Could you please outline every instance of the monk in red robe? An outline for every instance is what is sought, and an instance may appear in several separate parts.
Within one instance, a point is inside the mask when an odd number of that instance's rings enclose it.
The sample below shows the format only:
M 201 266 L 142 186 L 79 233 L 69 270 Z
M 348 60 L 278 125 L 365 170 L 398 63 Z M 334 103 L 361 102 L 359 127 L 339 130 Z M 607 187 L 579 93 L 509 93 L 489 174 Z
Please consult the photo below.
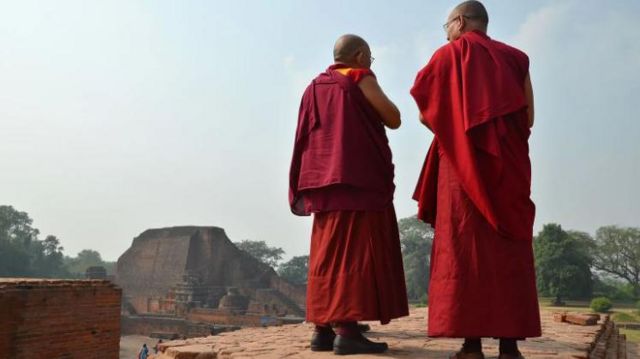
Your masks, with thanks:
M 384 127 L 395 129 L 400 126 L 400 112 L 381 89 L 370 67 L 373 60 L 369 46 L 361 37 L 346 34 L 337 40 L 334 50 L 334 64 L 314 79 L 304 92 L 301 103 L 290 172 L 289 202 L 293 213 L 297 215 L 314 215 L 311 242 L 307 290 L 306 320 L 316 324 L 310 348 L 315 351 L 333 351 L 338 354 L 377 353 L 388 350 L 387 343 L 372 343 L 361 334 L 356 321 L 379 320 L 383 325 L 395 318 L 408 315 L 408 308 L 397 221 L 393 204 L 394 184 L 394 166 Z M 337 328 L 337 336 L 331 327 Z
M 482 358 L 481 337 L 500 338 L 500 359 L 521 358 L 516 341 L 541 335 L 532 246 L 532 236 L 535 207 L 530 198 L 531 172 L 528 141 L 533 120 L 533 98 L 528 69 L 529 61 L 526 53 L 487 37 L 488 13 L 479 1 L 465 1 L 452 11 L 445 26 L 449 43 L 437 50 L 427 65 L 418 74 L 411 92 L 419 108 L 421 121 L 435 134 L 414 195 L 419 207 L 418 217 L 434 226 L 435 234 L 431 257 L 428 329 L 429 336 L 465 338 L 463 348 L 451 358 Z

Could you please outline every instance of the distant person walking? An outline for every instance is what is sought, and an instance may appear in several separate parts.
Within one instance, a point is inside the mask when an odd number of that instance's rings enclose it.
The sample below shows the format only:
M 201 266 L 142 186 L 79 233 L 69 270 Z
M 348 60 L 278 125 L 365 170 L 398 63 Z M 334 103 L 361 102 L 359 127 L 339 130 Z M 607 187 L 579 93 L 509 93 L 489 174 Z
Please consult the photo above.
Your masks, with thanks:
M 159 345 L 163 343 L 163 340 L 161 339 L 160 338 L 156 344 L 153 349 L 154 349 L 154 354 L 157 354 L 159 350 Z
M 146 342 L 142 347 L 138 355 L 138 359 L 147 359 L 149 354 L 149 351 L 147 347 Z

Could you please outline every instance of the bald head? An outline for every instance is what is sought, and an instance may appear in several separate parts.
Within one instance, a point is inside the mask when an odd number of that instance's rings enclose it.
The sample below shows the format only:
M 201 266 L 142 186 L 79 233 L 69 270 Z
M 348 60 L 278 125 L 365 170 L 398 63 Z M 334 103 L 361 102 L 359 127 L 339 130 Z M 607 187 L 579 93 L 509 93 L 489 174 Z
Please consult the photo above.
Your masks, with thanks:
M 489 21 L 487 12 L 483 4 L 478 1 L 466 1 L 456 6 L 451 12 L 445 25 L 445 29 L 448 41 L 454 41 L 467 32 L 475 30 L 481 31 L 486 33 Z
M 362 62 L 370 61 L 370 50 L 366 41 L 362 38 L 356 35 L 350 34 L 346 34 L 338 38 L 334 46 L 333 54 L 335 63 L 342 63 L 350 65 L 366 65 Z M 365 66 L 357 66 L 360 67 L 367 67 Z
M 478 1 L 473 0 L 467 1 L 461 3 L 455 7 L 450 16 L 450 17 L 461 16 L 465 17 L 471 28 L 474 29 L 481 30 L 486 32 L 489 20 L 488 14 L 483 4 Z

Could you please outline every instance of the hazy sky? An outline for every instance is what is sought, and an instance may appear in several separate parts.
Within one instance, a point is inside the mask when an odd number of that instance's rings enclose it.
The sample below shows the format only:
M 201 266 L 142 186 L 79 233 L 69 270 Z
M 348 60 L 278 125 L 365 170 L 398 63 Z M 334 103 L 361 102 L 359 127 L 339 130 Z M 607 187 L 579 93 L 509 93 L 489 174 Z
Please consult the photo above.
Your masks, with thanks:
M 399 218 L 415 214 L 416 206 L 410 198 L 432 135 L 417 122 L 417 110 L 408 93 L 416 73 L 446 38 L 441 25 L 456 2 L 444 1 L 120 1 L 0 1 L 0 202 L 29 213 L 42 234 L 56 234 L 70 256 L 87 247 L 101 252 L 106 259 L 114 260 L 131 245 L 131 240 L 145 229 L 178 225 L 213 225 L 223 227 L 232 240 L 262 240 L 285 249 L 288 257 L 308 253 L 311 219 L 291 215 L 287 202 L 288 172 L 300 95 L 310 80 L 331 63 L 333 41 L 343 33 L 358 33 L 370 42 L 375 60 L 373 67 L 383 88 L 399 107 L 405 120 L 400 130 L 388 132 L 396 166 L 396 206 Z M 516 46 L 529 53 L 536 103 L 536 122 L 531 141 L 533 168 L 533 198 L 537 205 L 536 231 L 543 223 L 558 222 L 565 227 L 592 232 L 601 225 L 614 224 L 640 226 L 640 123 L 636 110 L 640 96 L 640 1 L 563 1 L 485 1 L 490 15 L 489 36 Z

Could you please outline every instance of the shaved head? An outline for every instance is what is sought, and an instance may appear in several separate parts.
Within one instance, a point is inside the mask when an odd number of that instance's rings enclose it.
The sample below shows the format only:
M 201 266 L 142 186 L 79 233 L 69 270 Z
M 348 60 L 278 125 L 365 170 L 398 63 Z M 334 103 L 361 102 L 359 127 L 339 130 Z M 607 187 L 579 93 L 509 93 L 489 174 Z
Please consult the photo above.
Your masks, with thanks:
M 365 51 L 370 53 L 369 47 L 366 41 L 362 38 L 356 35 L 351 34 L 347 34 L 339 37 L 335 43 L 333 53 L 335 62 L 350 64 L 357 60 L 358 54 Z
M 456 6 L 451 12 L 444 27 L 449 41 L 453 41 L 459 38 L 465 33 L 470 31 L 477 30 L 486 33 L 489 21 L 488 14 L 485 7 L 481 2 L 472 0 L 463 2 Z
M 488 25 L 489 19 L 486 9 L 482 3 L 478 1 L 472 0 L 463 2 L 456 6 L 451 13 L 450 18 L 457 16 L 464 16 L 472 27 L 481 30 L 486 31 Z

